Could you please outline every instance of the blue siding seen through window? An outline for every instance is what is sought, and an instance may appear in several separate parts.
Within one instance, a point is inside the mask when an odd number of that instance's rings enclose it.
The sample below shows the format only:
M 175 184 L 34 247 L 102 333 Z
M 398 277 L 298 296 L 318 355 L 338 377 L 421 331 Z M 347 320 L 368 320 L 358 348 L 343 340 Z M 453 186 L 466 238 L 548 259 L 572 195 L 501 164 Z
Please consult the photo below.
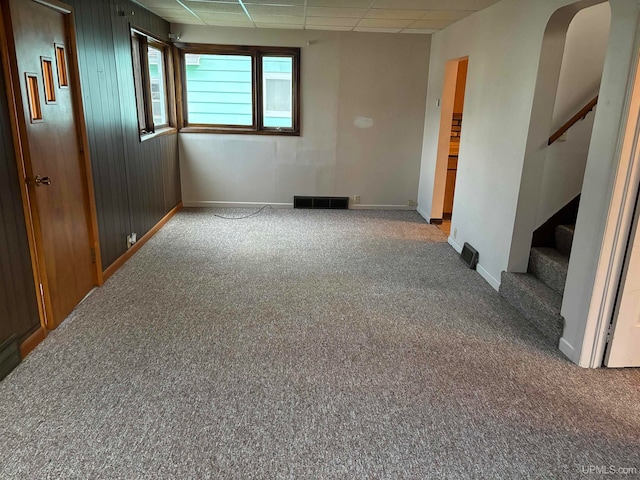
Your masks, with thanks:
M 263 59 L 263 122 L 265 127 L 270 127 L 293 128 L 292 100 L 293 99 L 292 82 L 293 58 L 289 57 L 265 57 Z
M 208 54 L 204 55 L 186 54 L 187 114 L 189 123 L 194 124 L 229 125 L 251 126 L 253 122 L 252 103 L 252 56 L 234 55 L 218 55 Z

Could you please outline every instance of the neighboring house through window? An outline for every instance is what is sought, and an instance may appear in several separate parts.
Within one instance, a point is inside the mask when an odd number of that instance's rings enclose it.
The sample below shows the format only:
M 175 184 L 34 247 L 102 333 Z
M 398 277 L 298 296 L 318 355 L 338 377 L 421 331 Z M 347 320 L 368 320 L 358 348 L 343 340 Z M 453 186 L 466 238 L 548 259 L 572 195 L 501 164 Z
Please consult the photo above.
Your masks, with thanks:
M 245 47 L 202 45 L 181 45 L 182 53 L 183 110 L 185 131 L 209 131 L 225 133 L 250 133 L 292 135 L 300 135 L 299 81 L 300 75 L 300 49 L 280 47 Z

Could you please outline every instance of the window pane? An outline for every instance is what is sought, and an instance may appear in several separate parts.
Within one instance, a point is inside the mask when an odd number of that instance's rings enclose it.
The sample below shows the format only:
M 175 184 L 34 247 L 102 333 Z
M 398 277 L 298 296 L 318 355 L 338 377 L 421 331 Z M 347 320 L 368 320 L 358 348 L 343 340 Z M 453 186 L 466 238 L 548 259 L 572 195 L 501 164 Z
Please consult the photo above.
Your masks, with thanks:
M 272 127 L 293 128 L 293 114 L 292 110 L 293 100 L 292 79 L 293 59 L 290 57 L 263 57 L 263 122 L 265 127 Z
M 185 54 L 187 103 L 188 123 L 193 124 L 228 125 L 249 126 L 253 125 L 252 93 L 253 89 L 252 57 L 244 55 L 228 55 L 206 54 L 199 55 Z
M 132 38 L 132 51 L 133 61 L 134 77 L 136 96 L 136 101 L 138 116 L 138 122 L 139 130 L 142 132 L 146 130 L 145 103 L 142 76 L 142 64 L 140 52 L 140 41 L 137 36 L 133 35 Z
M 149 45 L 148 50 L 148 57 L 151 93 L 151 97 L 153 116 L 153 121 L 156 126 L 160 126 L 168 124 L 167 109 L 167 100 L 165 88 L 165 79 L 163 51 Z

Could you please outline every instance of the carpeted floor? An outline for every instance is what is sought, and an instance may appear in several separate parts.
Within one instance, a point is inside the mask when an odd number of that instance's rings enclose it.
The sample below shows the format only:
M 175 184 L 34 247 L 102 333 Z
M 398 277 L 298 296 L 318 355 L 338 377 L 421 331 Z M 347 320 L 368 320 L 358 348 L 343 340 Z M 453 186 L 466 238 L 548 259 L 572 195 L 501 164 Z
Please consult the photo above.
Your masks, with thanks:
M 640 370 L 584 370 L 571 364 L 545 342 L 475 271 L 467 270 L 437 227 L 425 224 L 415 212 L 382 212 L 267 210 L 243 221 L 219 219 L 213 213 L 241 216 L 246 210 L 183 210 L 102 287 L 96 291 L 0 385 L 0 478 L 5 479 L 137 479 L 390 479 L 589 478 L 589 468 L 636 468 L 636 474 L 607 475 L 607 479 L 640 477 Z

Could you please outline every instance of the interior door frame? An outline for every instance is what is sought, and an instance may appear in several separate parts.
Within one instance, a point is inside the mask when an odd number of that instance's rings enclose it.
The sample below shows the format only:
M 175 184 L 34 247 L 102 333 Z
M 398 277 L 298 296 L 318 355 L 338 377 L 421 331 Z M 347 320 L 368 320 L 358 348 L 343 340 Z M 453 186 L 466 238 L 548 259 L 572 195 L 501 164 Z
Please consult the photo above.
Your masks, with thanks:
M 621 285 L 626 253 L 633 224 L 635 207 L 640 185 L 640 27 L 637 27 L 632 72 L 628 81 L 624 114 L 620 127 L 620 134 L 616 154 L 618 165 L 609 202 L 607 222 L 605 226 L 604 239 L 600 254 L 590 308 L 589 316 L 586 320 L 585 332 L 578 364 L 588 368 L 600 368 L 604 365 L 606 348 L 609 337 L 609 330 L 615 311 L 618 290 Z
M 13 35 L 13 30 L 9 10 L 9 0 L 0 0 L 0 49 L 9 105 L 16 162 L 20 179 L 20 186 L 29 247 L 41 326 L 45 333 L 57 326 L 50 317 L 51 307 L 51 300 L 44 255 L 42 236 L 39 227 L 39 217 L 37 205 L 30 191 L 29 179 L 33 178 L 27 133 L 27 126 L 23 108 L 23 101 Z M 77 44 L 73 8 L 57 0 L 30 0 L 46 7 L 51 8 L 64 15 L 67 37 L 67 68 L 72 87 L 73 110 L 75 116 L 81 163 L 84 194 L 89 215 L 87 226 L 91 244 L 95 257 L 94 283 L 98 286 L 104 284 L 100 248 L 96 205 L 88 137 L 84 113 L 77 52 Z

